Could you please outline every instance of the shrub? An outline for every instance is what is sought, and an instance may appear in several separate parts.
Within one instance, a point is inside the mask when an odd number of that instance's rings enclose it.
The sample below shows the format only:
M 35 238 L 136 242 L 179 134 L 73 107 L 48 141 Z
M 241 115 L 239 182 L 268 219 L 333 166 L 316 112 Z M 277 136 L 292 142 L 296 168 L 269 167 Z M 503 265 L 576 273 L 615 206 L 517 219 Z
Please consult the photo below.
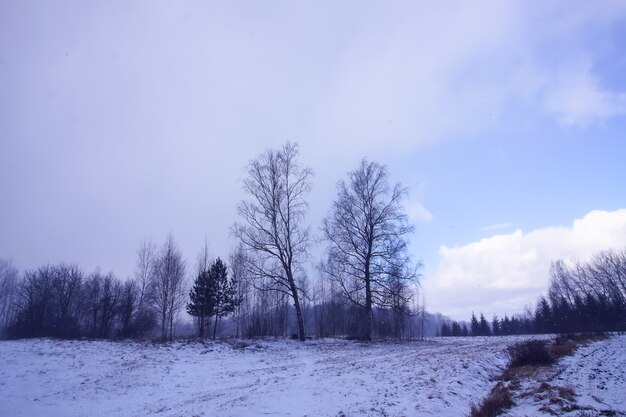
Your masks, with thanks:
M 550 346 L 549 352 L 553 358 L 557 359 L 563 356 L 568 356 L 573 354 L 576 349 L 576 343 L 570 340 L 569 340 L 561 344 L 555 344 Z
M 550 365 L 555 361 L 548 350 L 544 341 L 531 340 L 514 344 L 507 349 L 510 355 L 510 360 L 509 367 L 518 367 L 528 365 Z
M 483 399 L 479 406 L 473 405 L 471 406 L 470 417 L 495 417 L 503 411 L 515 405 L 508 388 L 502 384 L 498 384 L 487 397 Z

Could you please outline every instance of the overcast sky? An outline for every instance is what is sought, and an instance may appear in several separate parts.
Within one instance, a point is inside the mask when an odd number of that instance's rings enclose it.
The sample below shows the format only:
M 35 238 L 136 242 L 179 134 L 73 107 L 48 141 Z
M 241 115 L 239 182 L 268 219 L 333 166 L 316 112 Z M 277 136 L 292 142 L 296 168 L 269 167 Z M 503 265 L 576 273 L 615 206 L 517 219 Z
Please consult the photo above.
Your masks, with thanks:
M 160 244 L 171 231 L 190 264 L 207 238 L 212 255 L 226 257 L 234 243 L 228 232 L 241 194 L 241 180 L 246 163 L 266 149 L 291 141 L 300 144 L 302 162 L 315 170 L 309 220 L 315 232 L 331 204 L 337 182 L 364 157 L 387 164 L 393 179 L 411 188 L 406 207 L 416 228 L 411 247 L 415 258 L 424 260 L 423 279 L 427 309 L 465 319 L 472 311 L 499 314 L 520 312 L 547 289 L 549 263 L 554 258 L 583 259 L 601 248 L 626 248 L 626 1 L 351 2 L 67 1 L 31 2 L 4 0 L 0 4 L 0 257 L 9 258 L 22 270 L 60 261 L 77 263 L 88 272 L 98 267 L 122 277 L 132 276 L 138 245 L 147 237 Z

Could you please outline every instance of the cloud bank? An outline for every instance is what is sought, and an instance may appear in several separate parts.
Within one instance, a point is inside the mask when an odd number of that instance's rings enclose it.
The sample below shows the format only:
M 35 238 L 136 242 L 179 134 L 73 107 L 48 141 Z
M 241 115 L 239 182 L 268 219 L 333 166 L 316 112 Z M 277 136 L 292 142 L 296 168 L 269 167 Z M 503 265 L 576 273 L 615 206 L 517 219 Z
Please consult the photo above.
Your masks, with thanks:
M 598 251 L 610 248 L 626 249 L 626 208 L 614 211 L 591 211 L 581 218 L 574 220 L 570 226 L 547 227 L 524 233 L 521 229 L 509 234 L 496 235 L 458 247 L 441 246 L 439 250 L 440 260 L 438 268 L 434 275 L 426 278 L 423 283 L 430 310 L 443 312 L 457 319 L 468 319 L 472 311 L 483 311 L 486 315 L 519 313 L 533 300 L 546 292 L 549 281 L 549 270 L 551 262 L 556 259 L 577 260 L 583 261 Z

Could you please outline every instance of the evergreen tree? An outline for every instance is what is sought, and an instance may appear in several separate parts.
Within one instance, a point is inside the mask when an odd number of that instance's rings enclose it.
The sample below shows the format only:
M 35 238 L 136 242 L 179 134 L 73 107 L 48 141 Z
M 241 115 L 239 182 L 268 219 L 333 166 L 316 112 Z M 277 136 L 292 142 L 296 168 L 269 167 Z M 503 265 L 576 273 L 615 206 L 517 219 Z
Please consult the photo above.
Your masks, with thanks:
M 447 337 L 451 335 L 451 333 L 450 326 L 445 322 L 444 322 L 441 327 L 441 336 L 443 337 Z
M 491 331 L 489 325 L 482 312 L 481 311 L 480 318 L 479 327 L 479 331 L 481 336 L 489 336 L 491 335 Z
M 518 317 L 513 316 L 510 321 L 511 334 L 517 335 L 521 334 L 521 321 Z
M 471 332 L 472 336 L 476 336 L 480 335 L 480 325 L 474 313 L 472 313 L 471 322 Z
M 552 310 L 546 298 L 542 296 L 536 308 L 534 318 L 535 323 L 535 327 L 536 332 L 541 333 L 551 333 L 553 327 L 553 323 Z
M 220 258 L 218 257 L 212 265 L 209 272 L 210 287 L 213 292 L 211 298 L 213 303 L 212 308 L 212 314 L 215 318 L 213 333 L 213 337 L 215 340 L 218 322 L 219 318 L 232 313 L 241 300 L 237 297 L 237 283 L 234 278 L 229 279 L 227 268 Z
M 466 324 L 464 323 L 463 323 L 461 331 L 461 336 L 465 337 L 469 336 L 469 331 Z
M 501 333 L 500 325 L 500 321 L 497 316 L 498 315 L 494 315 L 492 321 L 492 332 L 494 336 L 499 336 Z
M 520 332 L 522 334 L 532 334 L 533 332 L 533 326 L 532 319 L 528 318 L 529 317 L 525 317 L 521 319 Z
M 215 303 L 214 297 L 215 291 L 212 286 L 213 284 L 208 270 L 199 271 L 189 295 L 190 301 L 187 305 L 187 312 L 192 316 L 197 318 L 198 322 L 198 335 L 201 339 L 205 337 L 206 322 L 209 317 L 214 315 Z
M 458 322 L 454 321 L 452 324 L 452 335 L 455 336 L 461 336 L 462 334 L 461 328 Z
M 511 335 L 512 333 L 511 324 L 510 320 L 506 314 L 505 314 L 504 318 L 502 321 L 501 329 L 501 333 L 504 335 Z

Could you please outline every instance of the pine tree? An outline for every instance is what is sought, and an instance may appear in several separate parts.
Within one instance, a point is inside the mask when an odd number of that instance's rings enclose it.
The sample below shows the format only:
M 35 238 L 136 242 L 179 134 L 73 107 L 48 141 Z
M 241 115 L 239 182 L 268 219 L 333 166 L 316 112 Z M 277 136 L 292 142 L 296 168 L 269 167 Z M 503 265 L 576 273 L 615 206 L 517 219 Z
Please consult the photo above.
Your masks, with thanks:
M 214 315 L 214 306 L 215 302 L 213 296 L 215 291 L 212 287 L 213 282 L 210 277 L 209 271 L 204 270 L 199 272 L 199 273 L 195 280 L 189 295 L 190 301 L 187 305 L 187 312 L 192 316 L 196 317 L 198 321 L 198 335 L 201 339 L 205 337 L 205 333 L 206 321 L 210 316 Z
M 512 333 L 511 324 L 510 320 L 506 314 L 505 314 L 504 318 L 502 321 L 501 329 L 501 333 L 505 335 L 511 335 Z
M 498 315 L 494 315 L 492 321 L 492 332 L 494 336 L 499 336 L 501 333 L 500 325 L 500 321 L 497 316 Z
M 462 333 L 461 328 L 458 322 L 454 321 L 452 324 L 452 329 L 451 327 L 452 335 L 455 336 L 462 336 Z
M 535 328 L 536 332 L 541 333 L 550 333 L 553 327 L 552 322 L 553 324 L 552 310 L 546 298 L 542 296 L 536 308 L 534 318 L 535 324 Z
M 480 335 L 480 326 L 478 321 L 474 313 L 472 313 L 471 322 L 471 332 L 472 336 L 476 336 Z
M 521 320 L 514 316 L 513 316 L 510 321 L 511 333 L 512 334 L 516 335 L 521 334 Z
M 491 331 L 489 325 L 484 316 L 482 312 L 481 311 L 480 318 L 479 327 L 479 331 L 481 336 L 489 336 L 491 335 Z
M 215 340 L 218 322 L 219 318 L 227 315 L 233 312 L 240 301 L 237 295 L 237 284 L 234 278 L 229 280 L 227 268 L 220 258 L 218 257 L 212 265 L 209 272 L 210 286 L 213 292 L 212 296 L 213 304 L 212 314 L 215 318 L 213 333 L 213 337 Z

